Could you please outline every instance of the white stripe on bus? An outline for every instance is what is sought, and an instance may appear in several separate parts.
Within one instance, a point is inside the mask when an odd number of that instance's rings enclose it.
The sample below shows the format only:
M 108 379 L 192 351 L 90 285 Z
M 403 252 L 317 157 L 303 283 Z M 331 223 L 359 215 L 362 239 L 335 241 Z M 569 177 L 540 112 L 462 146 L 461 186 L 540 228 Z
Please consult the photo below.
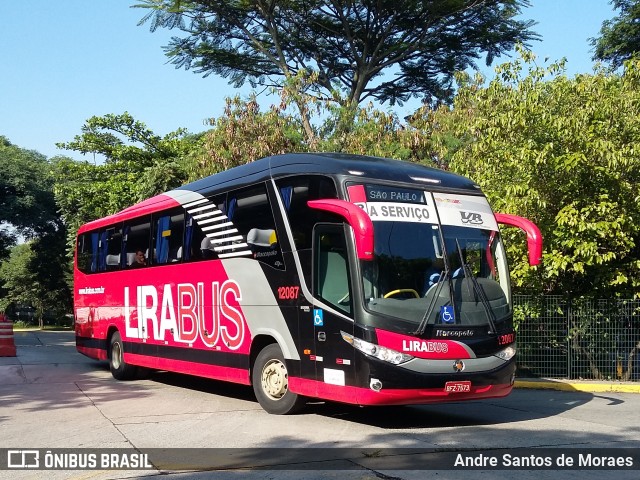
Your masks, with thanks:
M 214 239 L 221 236 L 228 235 L 229 236 L 239 232 L 234 228 L 230 229 L 229 229 L 217 232 L 209 232 L 205 233 L 206 237 L 213 240 Z
M 215 215 L 218 215 L 219 212 L 207 212 L 197 215 L 193 216 L 192 218 L 196 220 L 203 218 L 211 217 Z
M 186 209 L 190 208 L 196 205 L 204 203 L 209 201 L 208 199 L 204 198 L 191 202 L 183 204 L 183 207 Z
M 207 226 L 208 230 L 215 230 L 230 226 L 232 227 L 234 226 L 232 222 L 225 222 L 220 224 L 219 224 L 208 227 Z
M 215 232 L 211 233 L 207 233 L 206 236 L 210 238 L 213 238 L 225 235 L 238 233 L 238 231 L 236 228 L 232 228 L 224 231 Z M 212 228 L 207 227 L 206 231 L 211 229 Z M 204 228 L 203 231 L 205 230 Z
M 202 220 L 200 220 L 197 222 L 199 225 L 203 225 L 224 220 L 228 219 L 227 218 L 224 214 L 219 215 L 221 216 L 206 219 Z
M 187 211 L 191 214 L 193 214 L 197 212 L 200 212 L 211 209 L 214 209 L 216 213 L 221 213 L 218 209 L 216 205 L 212 204 L 208 204 L 210 205 L 206 205 L 191 209 L 187 209 Z
M 248 249 L 248 245 L 249 244 L 243 243 L 236 243 L 238 244 L 227 245 L 229 246 L 225 246 L 213 247 L 216 252 L 233 249 L 240 248 L 244 248 Z M 249 250 L 249 253 L 251 253 Z
M 238 257 L 240 256 L 251 255 L 251 251 L 241 251 L 241 252 L 221 253 L 217 256 L 221 259 L 226 258 Z
M 212 240 L 211 241 L 212 244 L 217 245 L 227 242 L 238 240 L 242 240 L 244 238 L 240 235 L 236 236 L 224 238 Z

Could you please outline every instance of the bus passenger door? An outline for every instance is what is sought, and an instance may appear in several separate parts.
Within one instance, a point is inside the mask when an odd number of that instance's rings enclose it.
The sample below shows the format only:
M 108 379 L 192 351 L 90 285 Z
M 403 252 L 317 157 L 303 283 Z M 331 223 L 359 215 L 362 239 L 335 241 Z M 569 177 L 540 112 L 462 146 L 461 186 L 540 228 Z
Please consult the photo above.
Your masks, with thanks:
M 353 335 L 354 327 L 352 317 L 353 304 L 350 277 L 348 251 L 345 239 L 345 227 L 341 224 L 317 224 L 314 230 L 313 243 L 313 289 L 315 298 L 332 308 L 325 308 L 321 305 L 314 305 L 312 313 L 313 317 L 315 354 L 316 358 L 316 379 L 324 384 L 327 391 L 335 391 L 335 386 L 344 386 L 353 383 L 354 350 L 350 344 L 343 340 L 341 331 Z

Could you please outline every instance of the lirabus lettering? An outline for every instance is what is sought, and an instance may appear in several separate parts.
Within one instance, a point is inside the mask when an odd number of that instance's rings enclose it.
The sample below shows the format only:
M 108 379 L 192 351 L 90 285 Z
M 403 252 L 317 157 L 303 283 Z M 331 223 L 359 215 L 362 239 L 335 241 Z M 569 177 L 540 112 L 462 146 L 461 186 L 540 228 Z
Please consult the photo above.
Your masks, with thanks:
M 241 311 L 238 307 L 242 297 L 239 285 L 234 280 L 228 280 L 222 283 L 213 281 L 208 289 L 202 281 L 196 284 L 184 283 L 173 286 L 167 283 L 159 289 L 152 285 L 142 285 L 132 288 L 124 286 L 124 306 L 125 334 L 127 338 L 152 339 L 161 341 L 171 338 L 176 342 L 192 344 L 199 338 L 207 347 L 218 347 L 222 345 L 231 350 L 239 349 L 245 338 L 245 320 Z

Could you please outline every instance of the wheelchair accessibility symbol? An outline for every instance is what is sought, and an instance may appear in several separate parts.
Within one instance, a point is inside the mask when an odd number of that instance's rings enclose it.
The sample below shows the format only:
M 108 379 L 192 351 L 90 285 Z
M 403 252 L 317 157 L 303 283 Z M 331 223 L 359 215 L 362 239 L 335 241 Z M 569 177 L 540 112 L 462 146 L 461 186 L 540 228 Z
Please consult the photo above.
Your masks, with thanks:
M 319 309 L 315 309 L 313 310 L 314 320 L 314 326 L 323 326 L 323 310 Z
M 446 305 L 441 307 L 441 319 L 443 323 L 451 324 L 456 322 L 455 321 L 454 314 L 454 310 L 453 306 L 449 305 Z

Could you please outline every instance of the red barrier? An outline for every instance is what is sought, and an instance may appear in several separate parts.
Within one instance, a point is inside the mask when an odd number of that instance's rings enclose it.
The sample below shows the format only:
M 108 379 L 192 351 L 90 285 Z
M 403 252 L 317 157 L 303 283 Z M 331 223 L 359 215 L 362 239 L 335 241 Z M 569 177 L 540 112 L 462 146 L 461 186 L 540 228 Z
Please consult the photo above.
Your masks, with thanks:
M 13 328 L 13 324 L 6 317 L 6 316 L 0 313 L 0 357 L 16 357 L 16 349 L 14 339 Z

